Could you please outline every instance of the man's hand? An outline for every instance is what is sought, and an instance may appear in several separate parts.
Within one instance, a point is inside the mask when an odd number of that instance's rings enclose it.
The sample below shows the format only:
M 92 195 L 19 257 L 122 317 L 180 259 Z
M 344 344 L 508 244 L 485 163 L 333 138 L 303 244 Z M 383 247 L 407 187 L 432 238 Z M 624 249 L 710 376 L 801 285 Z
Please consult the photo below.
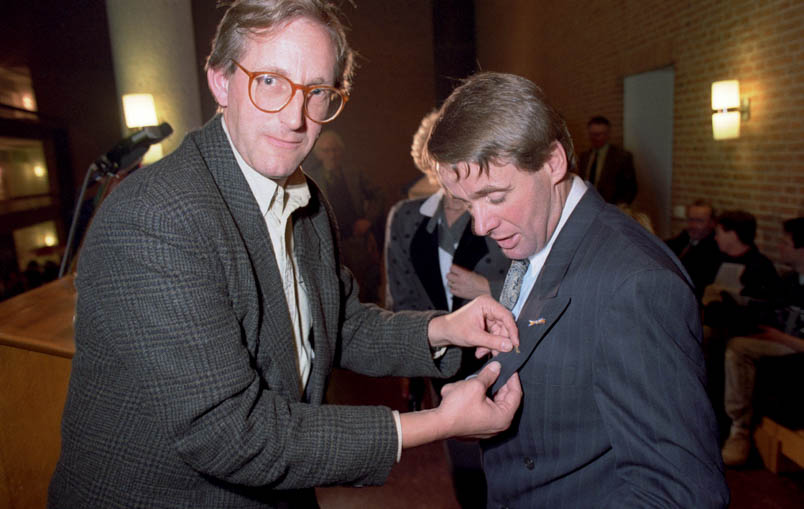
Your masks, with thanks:
M 522 399 L 522 390 L 518 374 L 514 374 L 496 394 L 492 400 L 485 395 L 500 374 L 500 363 L 491 362 L 473 378 L 446 385 L 442 389 L 442 402 L 436 409 L 409 413 L 400 415 L 402 430 L 402 447 L 407 448 L 419 446 L 430 442 L 454 437 L 469 438 L 489 438 L 507 429 L 510 425 Z
M 470 438 L 489 438 L 503 431 L 509 427 L 522 398 L 522 390 L 518 375 L 516 372 L 495 395 L 493 400 L 486 395 L 489 388 L 493 385 L 500 373 L 500 364 L 496 361 L 490 363 L 473 378 L 446 385 L 441 389 L 442 401 L 437 410 L 450 424 L 451 436 Z
M 483 276 L 471 271 L 457 265 L 453 264 L 446 278 L 448 282 L 451 293 L 456 296 L 465 299 L 473 299 L 482 295 L 491 295 L 491 290 L 488 280 Z
M 466 347 L 480 347 L 488 350 L 500 352 L 509 351 L 520 344 L 516 324 L 510 311 L 488 295 L 484 295 L 477 298 L 452 313 L 439 316 L 431 320 L 428 326 L 428 336 L 430 344 L 434 348 L 451 345 Z

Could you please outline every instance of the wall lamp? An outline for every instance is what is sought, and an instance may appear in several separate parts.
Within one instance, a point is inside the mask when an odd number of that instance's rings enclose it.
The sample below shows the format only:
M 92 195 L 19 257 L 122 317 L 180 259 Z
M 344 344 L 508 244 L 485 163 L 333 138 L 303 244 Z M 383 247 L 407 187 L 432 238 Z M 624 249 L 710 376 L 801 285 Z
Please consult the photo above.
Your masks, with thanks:
M 713 82 L 711 88 L 712 118 L 713 139 L 718 140 L 740 138 L 740 121 L 747 121 L 750 117 L 750 99 L 740 97 L 738 79 Z
M 122 98 L 124 114 L 126 125 L 129 129 L 135 129 L 143 127 L 154 126 L 159 124 L 157 117 L 153 95 L 148 93 L 136 93 L 134 94 L 124 94 Z M 162 158 L 163 154 L 162 143 L 153 143 L 143 158 L 143 164 L 150 164 Z

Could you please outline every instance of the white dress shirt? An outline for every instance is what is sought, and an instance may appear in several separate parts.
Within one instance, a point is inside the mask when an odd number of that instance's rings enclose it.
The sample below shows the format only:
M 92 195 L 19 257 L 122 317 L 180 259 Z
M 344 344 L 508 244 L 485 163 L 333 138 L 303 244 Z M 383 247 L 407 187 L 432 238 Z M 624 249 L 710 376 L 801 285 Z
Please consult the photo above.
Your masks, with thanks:
M 314 354 L 309 339 L 311 329 L 309 300 L 305 282 L 301 279 L 293 246 L 292 221 L 290 217 L 293 211 L 308 204 L 311 197 L 305 174 L 299 168 L 287 178 L 284 188 L 271 179 L 264 177 L 246 163 L 233 144 L 223 117 L 221 117 L 223 128 L 239 166 L 256 200 L 267 225 L 280 273 L 293 327 L 301 384 L 304 389 L 308 381 Z M 401 460 L 402 440 L 401 419 L 398 411 L 392 410 L 398 441 L 396 462 Z M 442 348 L 442 354 L 447 348 Z

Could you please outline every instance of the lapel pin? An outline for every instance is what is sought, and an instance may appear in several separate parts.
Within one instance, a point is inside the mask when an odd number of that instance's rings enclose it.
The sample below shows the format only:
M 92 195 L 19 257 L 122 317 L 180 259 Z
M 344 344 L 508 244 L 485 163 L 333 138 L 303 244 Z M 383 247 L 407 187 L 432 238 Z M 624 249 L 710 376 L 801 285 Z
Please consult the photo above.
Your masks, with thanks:
M 540 318 L 536 320 L 529 320 L 528 327 L 530 327 L 536 325 L 541 325 L 546 323 L 546 319 L 544 318 Z

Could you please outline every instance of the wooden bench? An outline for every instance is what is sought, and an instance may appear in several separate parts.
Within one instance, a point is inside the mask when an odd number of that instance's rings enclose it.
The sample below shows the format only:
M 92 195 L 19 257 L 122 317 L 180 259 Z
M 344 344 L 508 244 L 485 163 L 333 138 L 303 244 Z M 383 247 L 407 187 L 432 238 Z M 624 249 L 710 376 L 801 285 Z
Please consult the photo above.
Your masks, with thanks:
M 754 442 L 766 468 L 774 473 L 795 471 L 804 468 L 804 430 L 791 430 L 779 424 L 765 416 L 760 425 L 754 433 Z

